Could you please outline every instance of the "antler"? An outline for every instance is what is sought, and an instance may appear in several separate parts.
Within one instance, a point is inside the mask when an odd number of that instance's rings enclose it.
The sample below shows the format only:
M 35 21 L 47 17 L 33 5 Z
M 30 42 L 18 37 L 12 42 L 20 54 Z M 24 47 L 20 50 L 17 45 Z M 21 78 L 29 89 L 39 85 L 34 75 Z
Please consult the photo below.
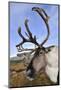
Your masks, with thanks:
M 36 40 L 36 36 L 33 37 L 31 32 L 30 32 L 27 22 L 28 24 L 28 19 L 25 20 L 25 25 L 27 33 L 26 31 L 25 34 L 27 35 L 28 39 L 27 39 L 23 36 L 21 32 L 21 28 L 19 26 L 18 32 L 19 36 L 23 39 L 22 42 L 17 45 L 16 46 L 19 52 L 24 51 L 33 50 L 31 49 L 24 49 L 22 45 L 27 42 L 30 42 L 38 46 L 39 46 L 38 42 Z
M 23 36 L 21 32 L 21 28 L 19 26 L 18 32 L 19 36 L 23 39 L 22 42 L 17 45 L 16 46 L 19 52 L 31 50 L 32 52 L 36 50 L 38 48 L 34 49 L 24 49 L 22 45 L 27 42 L 30 42 L 36 45 L 41 48 L 44 48 L 43 45 L 48 39 L 50 34 L 49 26 L 48 23 L 49 17 L 46 13 L 44 9 L 36 7 L 34 7 L 33 6 L 32 11 L 35 11 L 41 16 L 45 23 L 47 28 L 48 33 L 46 37 L 42 43 L 40 45 L 36 40 L 36 36 L 33 37 L 31 31 L 29 30 L 28 23 L 28 19 L 26 19 L 24 23 L 26 28 L 27 33 L 26 31 L 25 33 L 28 38 L 28 39 Z
M 32 11 L 35 11 L 41 16 L 45 23 L 47 28 L 48 33 L 46 38 L 45 39 L 41 44 L 41 46 L 48 40 L 50 33 L 50 31 L 48 23 L 49 17 L 46 13 L 44 9 L 36 7 L 34 7 L 33 6 Z

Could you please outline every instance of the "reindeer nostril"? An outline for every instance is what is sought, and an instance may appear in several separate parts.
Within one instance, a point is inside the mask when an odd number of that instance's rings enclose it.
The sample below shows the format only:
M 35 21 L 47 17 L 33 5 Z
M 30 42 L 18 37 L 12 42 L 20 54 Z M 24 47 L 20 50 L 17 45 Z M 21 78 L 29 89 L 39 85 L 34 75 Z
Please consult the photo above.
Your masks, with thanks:
M 27 70 L 27 74 L 28 76 L 31 72 L 31 70 Z

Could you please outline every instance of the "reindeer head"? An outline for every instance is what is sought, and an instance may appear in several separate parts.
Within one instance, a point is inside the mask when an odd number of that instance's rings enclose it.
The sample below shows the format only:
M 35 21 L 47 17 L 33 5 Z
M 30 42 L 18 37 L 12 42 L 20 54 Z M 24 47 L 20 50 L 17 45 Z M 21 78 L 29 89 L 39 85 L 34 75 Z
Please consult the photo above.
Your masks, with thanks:
M 43 70 L 46 65 L 46 60 L 45 62 L 46 57 L 45 56 L 46 50 L 43 46 L 46 41 L 48 40 L 50 32 L 49 31 L 49 27 L 48 22 L 49 18 L 44 9 L 36 7 L 34 7 L 33 6 L 32 11 L 35 11 L 41 16 L 45 23 L 47 28 L 48 33 L 47 36 L 41 44 L 38 43 L 36 39 L 36 36 L 33 37 L 31 32 L 30 32 L 27 22 L 28 24 L 28 19 L 25 20 L 25 25 L 27 33 L 26 31 L 25 33 L 28 38 L 28 39 L 23 36 L 21 32 L 21 28 L 18 29 L 18 33 L 23 40 L 22 42 L 21 42 L 17 45 L 15 46 L 17 47 L 19 52 L 25 51 L 29 51 L 30 50 L 30 54 L 34 53 L 32 58 L 28 66 L 27 65 L 26 73 L 27 77 L 31 80 L 33 80 L 38 72 L 41 70 L 43 71 Z M 37 48 L 33 49 L 28 49 L 22 48 L 24 47 L 22 45 L 27 42 L 30 42 L 38 46 L 37 47 Z

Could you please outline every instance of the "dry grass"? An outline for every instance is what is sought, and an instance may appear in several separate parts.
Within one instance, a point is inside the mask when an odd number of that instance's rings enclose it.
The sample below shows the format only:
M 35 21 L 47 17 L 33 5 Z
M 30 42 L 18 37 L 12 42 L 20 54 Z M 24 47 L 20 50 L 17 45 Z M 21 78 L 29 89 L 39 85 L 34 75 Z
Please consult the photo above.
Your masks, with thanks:
M 16 87 L 29 86 L 33 86 L 38 85 L 36 86 L 41 85 L 54 85 L 54 83 L 52 83 L 49 79 L 44 73 L 40 74 L 39 73 L 33 81 L 29 81 L 26 77 L 26 76 L 22 70 L 26 69 L 26 67 L 23 62 L 24 61 L 18 61 L 20 62 L 14 61 L 15 62 L 11 61 L 10 64 L 10 72 L 9 76 L 10 74 L 9 81 L 9 87 Z

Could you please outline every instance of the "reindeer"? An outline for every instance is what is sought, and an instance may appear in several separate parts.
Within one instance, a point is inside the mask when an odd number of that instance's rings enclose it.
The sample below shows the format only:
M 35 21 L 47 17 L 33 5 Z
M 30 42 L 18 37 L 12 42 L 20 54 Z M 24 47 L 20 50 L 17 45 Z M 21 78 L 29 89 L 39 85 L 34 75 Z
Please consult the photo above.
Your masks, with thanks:
M 21 28 L 19 26 L 18 33 L 23 40 L 21 41 L 23 42 L 21 42 L 17 45 L 16 46 L 18 50 L 18 52 L 26 51 L 30 51 L 30 55 L 32 56 L 33 54 L 33 56 L 30 61 L 27 67 L 26 71 L 26 75 L 29 80 L 34 80 L 36 75 L 39 73 L 37 72 L 44 72 L 49 78 L 52 82 L 57 82 L 58 72 L 59 71 L 58 68 L 59 70 L 58 65 L 58 47 L 53 45 L 48 47 L 44 47 L 43 45 L 45 44 L 48 39 L 50 34 L 50 30 L 48 22 L 49 18 L 49 17 L 45 11 L 44 9 L 38 7 L 34 7 L 33 6 L 32 11 L 36 11 L 41 17 L 45 23 L 45 24 L 47 28 L 47 35 L 43 42 L 40 44 L 37 42 L 35 34 L 34 37 L 29 29 L 28 25 L 28 21 L 30 20 L 26 19 L 24 24 L 25 24 L 26 29 L 27 33 L 26 31 L 25 33 L 28 38 L 28 39 L 23 36 L 21 32 Z M 27 42 L 32 43 L 36 45 L 38 47 L 31 49 L 25 49 L 23 46 L 24 42 L 25 44 Z

